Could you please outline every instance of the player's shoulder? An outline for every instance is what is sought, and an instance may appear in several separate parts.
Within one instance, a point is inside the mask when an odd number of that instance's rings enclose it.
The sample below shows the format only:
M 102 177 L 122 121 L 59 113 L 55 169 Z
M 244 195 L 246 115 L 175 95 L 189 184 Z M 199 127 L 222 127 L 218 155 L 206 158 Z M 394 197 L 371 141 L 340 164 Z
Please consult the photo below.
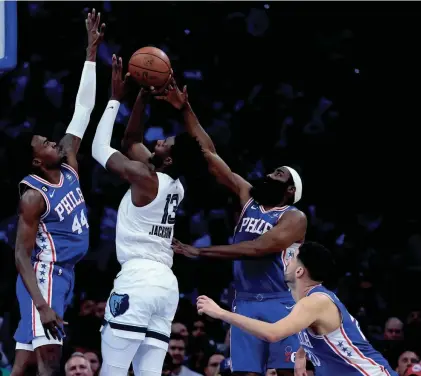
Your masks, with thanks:
M 135 181 L 138 179 L 156 179 L 157 177 L 157 173 L 147 165 L 145 163 L 138 161 L 128 160 L 125 167 L 127 175 L 128 174 Z
M 291 221 L 298 224 L 307 225 L 307 218 L 304 212 L 303 212 L 295 207 L 292 206 L 287 208 L 282 215 L 278 223 L 282 221 L 287 222 L 285 221 L 291 222 Z
M 324 309 L 330 305 L 333 304 L 332 300 L 329 296 L 328 294 L 320 292 L 316 292 L 312 294 L 305 297 L 300 300 L 297 304 L 306 309 L 310 309 L 315 311 L 319 311 Z
M 32 213 L 43 212 L 45 209 L 45 200 L 41 193 L 37 189 L 28 188 L 22 195 L 20 199 L 19 206 L 19 212 L 28 212 Z

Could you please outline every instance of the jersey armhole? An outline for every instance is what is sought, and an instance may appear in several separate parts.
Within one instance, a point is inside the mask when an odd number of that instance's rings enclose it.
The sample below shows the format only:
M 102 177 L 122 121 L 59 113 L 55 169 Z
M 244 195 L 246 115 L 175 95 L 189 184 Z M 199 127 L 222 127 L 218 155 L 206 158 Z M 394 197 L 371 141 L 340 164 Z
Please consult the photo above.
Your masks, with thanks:
M 253 198 L 250 198 L 244 205 L 240 214 L 238 218 L 237 223 L 234 229 L 234 235 L 235 235 L 237 228 L 239 224 L 247 209 L 253 201 Z
M 343 323 L 343 316 L 341 311 L 338 305 L 330 295 L 324 292 L 318 291 L 316 291 L 313 293 L 309 295 L 317 294 L 321 294 L 326 296 L 330 299 L 337 309 L 340 315 L 341 326 Z
M 63 164 L 61 166 L 66 169 L 73 173 L 78 181 L 79 181 L 79 176 L 77 172 L 69 165 L 65 163 L 61 163 Z
M 19 184 L 19 194 L 21 199 L 23 195 L 29 188 L 38 191 L 42 196 L 44 200 L 46 205 L 46 209 L 44 213 L 41 215 L 40 219 L 43 220 L 50 212 L 50 204 L 48 199 L 45 193 L 40 189 L 36 187 L 30 183 L 24 180 L 22 180 Z M 22 189 L 24 188 L 21 186 L 26 186 L 26 189 Z

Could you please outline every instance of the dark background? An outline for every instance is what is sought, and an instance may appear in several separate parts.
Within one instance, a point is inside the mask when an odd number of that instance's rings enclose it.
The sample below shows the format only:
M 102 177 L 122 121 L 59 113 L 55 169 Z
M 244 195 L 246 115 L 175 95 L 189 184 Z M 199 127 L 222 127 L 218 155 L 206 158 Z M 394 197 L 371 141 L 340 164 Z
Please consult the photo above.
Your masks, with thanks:
M 0 75 L 0 163 L 2 170 L 1 237 L 1 311 L 11 319 L 7 331 L 12 334 L 19 318 L 14 301 L 15 276 L 13 254 L 17 192 L 13 175 L 15 164 L 7 148 L 22 129 L 32 128 L 57 140 L 63 134 L 72 115 L 86 48 L 85 11 L 93 7 L 102 12 L 102 19 L 107 25 L 105 41 L 98 54 L 96 105 L 81 148 L 80 171 L 83 191 L 90 209 L 91 247 L 89 254 L 77 267 L 75 313 L 81 298 L 91 297 L 99 301 L 106 299 L 119 266 L 116 261 L 112 243 L 116 209 L 127 186 L 103 170 L 91 157 L 90 149 L 95 129 L 109 96 L 111 55 L 116 52 L 127 62 L 133 52 L 144 45 L 153 45 L 164 50 L 170 58 L 179 85 L 187 84 L 191 103 L 197 115 L 216 143 L 218 152 L 236 172 L 252 180 L 276 165 L 288 164 L 299 169 L 304 183 L 303 198 L 297 206 L 309 216 L 308 239 L 321 241 L 337 253 L 341 277 L 338 293 L 365 328 L 379 332 L 387 317 L 396 315 L 404 319 L 410 310 L 420 309 L 419 283 L 421 259 L 419 180 L 420 74 L 420 13 L 416 3 L 380 2 L 319 3 L 289 2 L 178 2 L 18 2 L 18 64 L 15 70 Z M 177 219 L 176 238 L 199 245 L 227 243 L 234 227 L 235 202 L 224 189 L 213 184 L 187 187 L 187 195 Z M 231 281 L 230 263 L 217 261 L 191 261 L 176 256 L 174 269 L 183 294 L 206 293 L 218 298 Z M 147 128 L 158 127 L 166 137 L 182 130 L 181 116 L 165 103 L 152 102 L 148 108 Z M 113 145 L 118 147 L 135 95 L 135 91 L 120 112 Z M 153 131 L 149 139 L 151 146 L 157 135 Z

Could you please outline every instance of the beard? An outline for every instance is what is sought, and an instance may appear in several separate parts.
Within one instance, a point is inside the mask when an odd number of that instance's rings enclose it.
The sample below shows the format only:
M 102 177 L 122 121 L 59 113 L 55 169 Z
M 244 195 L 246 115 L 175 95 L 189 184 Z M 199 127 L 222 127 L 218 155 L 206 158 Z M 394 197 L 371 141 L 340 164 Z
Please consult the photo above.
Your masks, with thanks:
M 284 198 L 288 187 L 288 183 L 272 179 L 268 177 L 265 177 L 255 182 L 250 189 L 250 195 L 255 201 L 261 205 L 266 206 L 271 206 L 273 207 L 279 204 Z

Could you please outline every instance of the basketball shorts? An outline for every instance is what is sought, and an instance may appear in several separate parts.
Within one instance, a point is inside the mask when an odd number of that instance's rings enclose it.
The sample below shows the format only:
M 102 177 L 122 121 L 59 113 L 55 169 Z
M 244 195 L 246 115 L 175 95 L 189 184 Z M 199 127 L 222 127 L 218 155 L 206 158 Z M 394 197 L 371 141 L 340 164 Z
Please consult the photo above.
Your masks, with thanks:
M 243 331 L 238 328 L 233 326 L 231 329 L 231 356 L 232 370 L 238 372 L 253 372 L 261 374 L 265 374 L 267 369 L 271 368 L 276 369 L 294 369 L 295 352 L 300 348 L 298 337 L 295 335 L 282 340 L 276 343 L 269 343 Z M 287 316 L 295 304 L 291 297 L 275 297 L 277 294 L 258 294 L 238 293 L 233 304 L 233 311 L 244 316 L 271 323 L 273 323 Z
M 119 337 L 142 340 L 144 344 L 149 345 L 167 350 L 171 331 L 171 325 L 177 309 L 179 297 L 178 282 L 171 269 L 167 266 L 159 262 L 143 259 L 137 259 L 125 262 L 115 280 L 113 289 L 109 297 L 106 308 L 104 325 L 101 331 L 109 324 L 114 335 Z
M 51 308 L 62 318 L 67 307 L 71 302 L 73 294 L 74 280 L 74 272 L 72 267 L 62 267 L 50 262 L 35 262 L 34 268 L 39 288 L 44 298 Z M 14 338 L 17 343 L 15 348 L 31 351 L 40 346 L 50 344 L 62 344 L 62 340 L 56 340 L 50 336 L 50 341 L 46 338 L 39 314 L 33 303 L 32 299 L 23 282 L 19 274 L 17 281 L 16 292 L 19 304 L 21 319 L 16 330 Z

